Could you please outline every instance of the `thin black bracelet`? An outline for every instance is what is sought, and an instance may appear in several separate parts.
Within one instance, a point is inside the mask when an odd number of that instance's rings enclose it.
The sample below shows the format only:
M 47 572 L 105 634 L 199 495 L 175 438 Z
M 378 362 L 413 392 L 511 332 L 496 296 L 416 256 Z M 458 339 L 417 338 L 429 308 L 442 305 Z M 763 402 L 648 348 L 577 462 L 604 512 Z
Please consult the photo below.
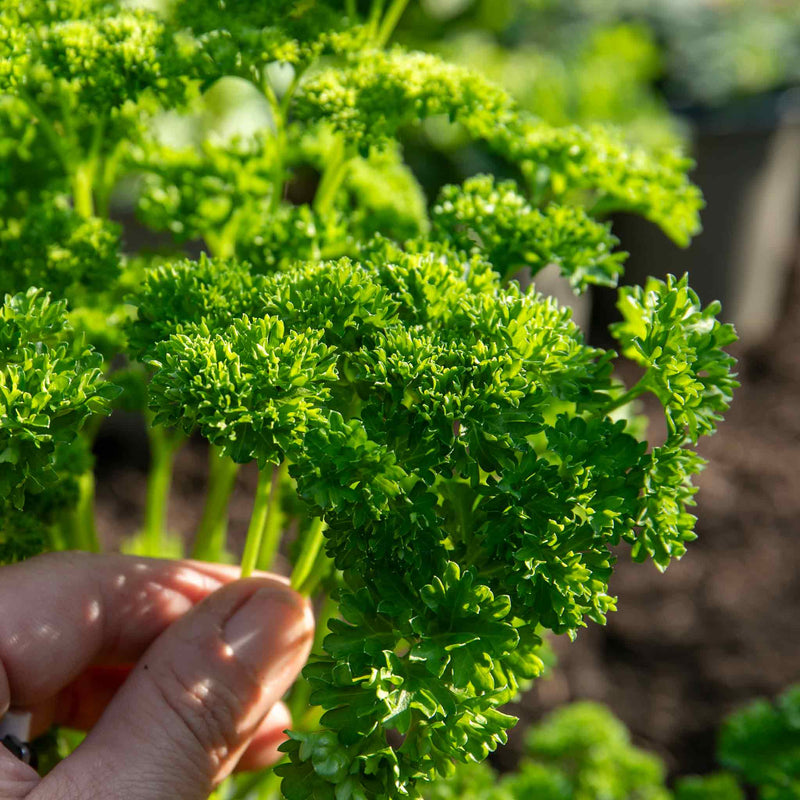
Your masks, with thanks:
M 0 739 L 0 743 L 16 757 L 25 763 L 31 766 L 35 769 L 37 765 L 37 760 L 35 751 L 28 742 L 24 742 L 13 735 L 9 734 Z

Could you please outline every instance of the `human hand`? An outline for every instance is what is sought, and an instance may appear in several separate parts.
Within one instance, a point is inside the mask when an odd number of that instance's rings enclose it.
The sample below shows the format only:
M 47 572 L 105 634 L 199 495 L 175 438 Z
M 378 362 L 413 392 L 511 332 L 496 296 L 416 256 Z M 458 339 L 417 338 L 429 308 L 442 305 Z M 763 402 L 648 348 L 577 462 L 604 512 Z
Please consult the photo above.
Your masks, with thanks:
M 276 575 L 239 580 L 236 568 L 188 561 L 180 562 L 122 556 L 59 552 L 0 569 L 0 718 L 9 709 L 31 711 L 34 737 L 56 724 L 90 731 L 82 746 L 43 778 L 0 745 L 0 800 L 205 800 L 215 785 L 237 768 L 254 769 L 274 762 L 290 718 L 280 699 L 294 681 L 310 651 L 314 621 L 308 604 Z

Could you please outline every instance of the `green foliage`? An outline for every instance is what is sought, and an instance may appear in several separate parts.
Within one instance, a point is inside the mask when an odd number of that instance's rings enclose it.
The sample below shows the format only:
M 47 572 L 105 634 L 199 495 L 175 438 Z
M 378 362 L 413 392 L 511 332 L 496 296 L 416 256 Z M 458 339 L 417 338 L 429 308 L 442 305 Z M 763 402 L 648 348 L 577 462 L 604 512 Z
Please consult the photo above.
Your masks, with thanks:
M 255 272 L 267 273 L 290 266 L 295 261 L 356 254 L 362 244 L 378 233 L 402 242 L 428 230 L 426 202 L 417 181 L 403 161 L 398 146 L 350 159 L 345 166 L 341 194 L 335 198 L 333 212 L 326 218 L 307 205 L 294 206 L 281 201 L 276 194 L 276 181 L 286 168 L 323 170 L 334 153 L 333 137 L 310 132 L 294 125 L 287 133 L 287 152 L 280 159 L 273 138 L 262 132 L 249 139 L 207 140 L 177 148 L 148 138 L 128 153 L 128 165 L 140 175 L 138 210 L 141 219 L 155 229 L 171 231 L 178 241 L 204 238 L 216 253 L 235 252 L 250 263 Z
M 674 793 L 676 800 L 745 800 L 746 795 L 734 776 L 726 771 L 703 776 L 692 776 L 679 779 L 676 784 Z
M 183 260 L 156 267 L 146 273 L 137 296 L 137 318 L 129 333 L 129 348 L 134 357 L 146 363 L 156 344 L 172 335 L 183 333 L 202 322 L 209 331 L 215 333 L 229 325 L 234 319 L 254 310 L 257 299 L 257 280 L 251 276 L 247 267 L 239 262 L 227 260 L 217 264 L 204 255 L 197 261 Z
M 688 180 L 687 173 L 694 163 L 675 149 L 650 150 L 630 146 L 619 131 L 598 125 L 583 129 L 575 127 L 559 128 L 523 119 L 518 130 L 498 135 L 497 149 L 518 164 L 532 187 L 535 196 L 545 195 L 560 199 L 574 192 L 586 193 L 589 199 L 583 201 L 593 212 L 628 211 L 640 214 L 656 224 L 679 245 L 685 246 L 700 229 L 699 212 L 703 204 L 699 189 Z
M 212 447 L 208 494 L 194 555 L 224 559 L 227 506 L 238 464 L 256 461 L 260 474 L 245 564 L 270 568 L 284 521 L 297 535 L 291 549 L 296 587 L 333 596 L 313 659 L 292 695 L 295 724 L 281 771 L 286 798 L 417 798 L 428 780 L 484 758 L 504 742 L 515 719 L 501 711 L 543 669 L 543 632 L 569 633 L 615 608 L 608 585 L 620 541 L 664 567 L 692 536 L 691 479 L 702 464 L 690 446 L 712 431 L 730 399 L 732 360 L 720 350 L 734 338 L 679 280 L 622 293 L 625 321 L 615 330 L 626 354 L 646 368 L 645 379 L 627 392 L 613 375 L 617 354 L 589 346 L 567 309 L 510 279 L 519 268 L 557 264 L 576 289 L 616 282 L 624 257 L 602 215 L 617 208 L 641 213 L 683 244 L 697 228 L 700 197 L 685 175 L 690 163 L 674 153 L 632 149 L 612 130 L 557 129 L 523 113 L 509 95 L 478 73 L 425 53 L 384 47 L 405 4 L 376 2 L 362 18 L 354 2 L 175 2 L 163 14 L 98 0 L 45 3 L 0 1 L 0 78 L 3 163 L 0 173 L 2 280 L 24 292 L 6 300 L 0 336 L 5 407 L 0 448 L 0 488 L 16 505 L 4 518 L 0 558 L 23 558 L 48 539 L 62 546 L 92 547 L 90 444 L 97 423 L 121 389 L 123 409 L 146 409 L 153 464 L 142 536 L 129 548 L 154 556 L 171 552 L 165 524 L 172 461 L 185 433 L 201 435 Z M 445 120 L 507 163 L 517 181 L 478 176 L 446 188 L 431 210 L 405 158 L 401 138 L 409 127 Z M 208 248 L 198 260 L 165 254 L 118 258 L 118 231 L 105 219 L 122 175 L 146 225 Z M 208 120 L 214 94 L 231 74 L 250 80 L 266 111 L 261 131 L 222 136 Z M 646 390 L 663 402 L 671 428 L 667 442 L 650 448 L 615 411 Z M 536 778 L 556 798 L 572 777 Z M 649 781 L 648 762 L 632 760 L 627 770 Z M 169 123 L 197 128 L 192 137 L 170 136 Z
M 476 585 L 473 572 L 462 573 L 452 561 L 445 568 L 443 577 L 423 587 L 418 609 L 394 590 L 394 602 L 384 586 L 379 610 L 376 594 L 366 589 L 344 592 L 339 601 L 344 620 L 333 622 L 325 646 L 332 658 L 316 660 L 306 670 L 313 689 L 311 699 L 328 709 L 321 721 L 328 731 L 296 736 L 284 747 L 293 761 L 280 772 L 294 780 L 283 782 L 293 792 L 300 786 L 309 798 L 354 790 L 357 796 L 389 797 L 417 777 L 450 770 L 450 759 L 482 759 L 506 739 L 504 729 L 511 719 L 493 708 L 476 702 L 476 691 L 508 692 L 509 666 L 506 660 L 521 641 L 509 617 L 509 598 L 496 598 L 486 586 Z M 405 737 L 402 747 L 394 751 L 386 742 L 381 729 L 392 728 Z M 405 656 L 395 652 L 404 641 L 413 643 Z M 533 673 L 539 670 L 538 662 L 532 654 L 528 666 Z M 536 648 L 536 639 L 526 642 L 526 648 Z M 307 775 L 308 762 L 314 767 L 314 775 Z
M 193 334 L 176 334 L 156 351 L 156 358 L 150 363 L 158 370 L 150 386 L 156 413 L 154 424 L 182 425 L 188 433 L 197 428 L 212 443 L 238 463 L 256 459 L 261 467 L 268 463 L 279 464 L 292 445 L 302 439 L 312 419 L 318 415 L 317 407 L 327 394 L 325 383 L 336 378 L 331 358 L 317 335 L 285 334 L 284 323 L 274 317 L 266 317 L 252 322 L 245 316 L 220 333 L 214 335 L 202 322 Z
M 665 40 L 669 67 L 669 92 L 680 100 L 716 106 L 745 97 L 793 85 L 800 81 L 800 10 L 795 4 L 731 2 L 722 5 L 702 4 L 685 8 L 682 14 L 672 14 L 660 3 L 645 15 L 655 31 Z
M 87 291 L 95 293 L 114 283 L 120 271 L 120 259 L 118 251 L 118 233 L 114 225 L 98 218 L 83 218 L 70 207 L 67 195 L 43 197 L 40 202 L 28 207 L 24 216 L 19 218 L 6 218 L 0 236 L 0 285 L 12 293 L 24 291 L 30 286 L 39 286 L 59 297 L 67 296 L 74 300 Z
M 198 146 L 172 147 L 151 137 L 132 149 L 128 156 L 130 167 L 141 174 L 138 208 L 142 221 L 155 229 L 169 230 L 179 239 L 198 239 L 213 232 L 219 235 L 243 204 L 259 204 L 261 212 L 268 208 L 271 201 L 273 160 L 269 141 L 262 136 L 246 142 L 237 140 L 223 143 L 204 141 Z
M 41 554 L 47 547 L 47 530 L 40 520 L 27 512 L 21 511 L 5 503 L 0 507 L 3 517 L 0 526 L 0 561 L 4 564 L 14 563 Z
M 800 686 L 792 686 L 773 704 L 765 700 L 758 701 L 731 716 L 724 725 L 720 733 L 719 748 L 720 759 L 723 765 L 739 774 L 746 782 L 759 788 L 759 797 L 763 800 L 789 800 L 797 797 L 800 792 Z
M 432 49 L 450 61 L 480 64 L 485 75 L 508 90 L 524 110 L 553 125 L 608 123 L 623 126 L 632 140 L 654 144 L 681 144 L 681 131 L 655 85 L 664 72 L 664 57 L 654 31 L 643 21 L 618 18 L 581 21 L 579 3 L 561 4 L 551 20 L 547 2 L 535 4 L 520 0 L 499 4 L 483 0 L 469 2 L 455 24 L 434 20 L 444 12 L 447 4 L 433 0 L 411 8 L 399 34 L 402 40 L 422 49 Z
M 376 242 L 364 263 L 345 260 L 302 265 L 269 277 L 249 277 L 245 266 L 208 260 L 162 267 L 147 277 L 137 300 L 141 315 L 132 332 L 132 342 L 162 340 L 154 349 L 150 402 L 157 422 L 196 430 L 235 460 L 277 464 L 285 459 L 310 516 L 325 520 L 326 549 L 347 582 L 337 597 L 344 620 L 331 622 L 324 652 L 306 670 L 313 702 L 323 707 L 322 731 L 297 732 L 286 747 L 292 762 L 281 768 L 286 796 L 326 797 L 336 794 L 370 797 L 417 796 L 416 782 L 450 771 L 450 760 L 481 760 L 502 742 L 513 719 L 498 711 L 540 668 L 538 627 L 571 634 L 589 618 L 601 623 L 615 601 L 608 593 L 613 545 L 625 539 L 663 566 L 691 533 L 683 508 L 697 457 L 678 440 L 650 451 L 607 413 L 617 402 L 611 376 L 612 355 L 587 346 L 568 313 L 546 299 L 502 284 L 488 264 L 447 249 L 419 253 Z M 713 324 L 696 340 L 700 327 L 692 314 L 674 315 L 677 280 L 649 287 L 653 313 L 641 306 L 636 335 L 660 315 L 670 318 L 676 353 L 711 352 L 719 337 Z M 731 362 L 725 357 L 714 379 L 726 386 Z M 394 734 L 405 737 L 399 749 L 389 745 Z
M 102 357 L 71 334 L 66 316 L 66 303 L 54 302 L 40 290 L 30 288 L 25 294 L 7 295 L 0 311 L 0 493 L 2 498 L 3 526 L 0 541 L 4 560 L 28 556 L 40 549 L 45 539 L 44 518 L 51 519 L 54 511 L 70 503 L 73 487 L 63 473 L 80 473 L 86 465 L 86 454 L 76 442 L 80 430 L 92 415 L 108 413 L 116 388 L 102 380 Z
M 260 82 L 265 68 L 275 61 L 301 68 L 325 54 L 345 52 L 363 45 L 364 36 L 356 21 L 342 13 L 341 3 L 328 0 L 274 0 L 255 4 L 247 0 L 235 0 L 222 3 L 217 0 L 177 0 L 171 4 L 172 17 L 178 28 L 188 28 L 194 35 L 199 48 L 199 72 L 210 84 L 221 75 L 240 75 Z
M 745 800 L 745 791 L 733 772 L 718 772 L 703 776 L 678 777 L 672 792 L 666 786 L 666 770 L 658 757 L 634 746 L 624 725 L 604 706 L 589 701 L 579 701 L 554 712 L 528 729 L 525 749 L 517 770 L 499 776 L 487 764 L 461 764 L 452 777 L 435 781 L 424 793 L 426 800 L 528 800 L 533 797 L 548 800 L 737 800 Z M 739 745 L 750 762 L 750 768 L 725 755 L 724 737 L 720 757 L 737 771 L 739 777 L 760 788 L 760 797 L 797 797 L 797 790 L 790 782 L 784 747 L 758 726 L 747 723 L 740 729 Z M 723 736 L 755 711 L 755 706 L 733 715 L 724 725 Z M 764 702 L 759 713 L 773 722 L 773 733 L 777 732 L 775 708 Z M 776 780 L 786 788 L 787 793 L 773 793 Z
M 349 141 L 364 153 L 370 145 L 379 145 L 395 137 L 402 127 L 438 115 L 445 115 L 452 121 L 461 122 L 474 137 L 486 137 L 495 126 L 504 124 L 513 117 L 513 102 L 507 94 L 474 71 L 447 63 L 429 54 L 405 51 L 398 48 L 388 51 L 361 52 L 358 58 L 344 68 L 323 70 L 304 84 L 296 105 L 297 116 L 302 120 L 327 121 L 335 130 L 346 134 Z
M 695 452 L 683 446 L 687 443 L 696 443 L 699 436 L 713 433 L 719 420 L 730 404 L 733 390 L 738 384 L 730 373 L 735 361 L 721 349 L 735 340 L 734 328 L 715 319 L 720 305 L 714 302 L 703 310 L 696 294 L 689 288 L 686 276 L 678 280 L 669 275 L 666 282 L 650 279 L 644 287 L 625 287 L 620 290 L 619 308 L 624 320 L 612 326 L 612 333 L 621 344 L 623 353 L 645 369 L 643 377 L 628 393 L 613 404 L 618 405 L 646 392 L 652 392 L 664 407 L 668 432 L 664 445 L 653 448 L 648 456 L 644 487 L 644 511 L 639 518 L 640 532 L 633 544 L 633 555 L 638 561 L 650 556 L 660 568 L 665 568 L 671 559 L 685 553 L 685 543 L 695 538 L 693 531 L 695 519 L 686 509 L 694 504 L 691 477 L 701 470 L 703 462 Z
M 29 203 L 38 201 L 43 190 L 62 191 L 64 186 L 59 182 L 61 166 L 57 156 L 52 150 L 38 123 L 32 120 L 27 105 L 14 96 L 0 94 L 0 204 L 4 217 L 23 217 Z
M 496 0 L 426 0 L 407 15 L 400 36 L 418 46 L 433 47 L 452 61 L 481 63 L 489 77 L 508 88 L 531 111 L 555 124 L 613 121 L 646 136 L 665 124 L 667 98 L 680 108 L 688 105 L 721 106 L 796 84 L 800 75 L 800 11 L 796 3 L 736 1 L 675 3 L 671 0 L 573 0 L 508 0 L 499 4 Z
M 655 394 L 664 406 L 670 437 L 687 438 L 694 444 L 700 435 L 712 433 L 730 403 L 733 389 L 738 385 L 729 372 L 735 361 L 721 349 L 737 338 L 732 325 L 719 323 L 716 317 L 720 310 L 719 302 L 702 309 L 697 295 L 689 288 L 687 275 L 678 280 L 670 276 L 665 283 L 651 278 L 644 287 L 621 289 L 619 307 L 624 321 L 613 326 L 612 332 L 621 345 L 625 354 L 646 370 L 640 385 Z
M 184 96 L 187 70 L 191 55 L 175 42 L 172 31 L 153 13 L 125 8 L 113 2 L 68 4 L 27 2 L 23 3 L 3 2 L 0 11 L 5 21 L 0 64 L 0 90 L 11 93 L 21 90 L 48 104 L 58 99 L 95 117 L 122 107 L 127 102 L 146 92 L 165 102 L 176 102 Z
M 679 6 L 667 1 L 615 0 L 601 5 L 590 1 L 575 4 L 578 18 L 582 18 L 584 26 L 605 26 L 621 19 L 632 20 L 647 27 L 659 39 L 664 66 L 664 93 L 681 105 L 725 106 L 755 95 L 795 85 L 800 77 L 800 10 L 795 3 L 731 1 L 722 3 L 697 2 Z
M 622 800 L 635 797 L 665 800 L 670 796 L 664 787 L 665 771 L 657 757 L 631 746 L 628 730 L 605 707 L 585 702 L 574 704 L 556 712 L 540 726 L 531 730 L 527 738 L 527 760 L 521 765 L 520 776 L 512 780 L 518 792 L 522 785 L 534 796 L 538 796 L 537 787 L 541 781 L 543 790 L 553 779 L 547 774 L 553 770 L 563 778 L 567 791 L 564 796 L 576 800 L 593 800 L 600 797 Z
M 671 442 L 665 445 L 654 447 L 646 459 L 642 504 L 643 508 L 638 535 L 631 539 L 633 560 L 643 561 L 650 557 L 660 569 L 665 569 L 673 558 L 679 558 L 686 552 L 685 543 L 695 540 L 694 527 L 696 519 L 688 510 L 694 503 L 695 488 L 692 484 L 692 478 L 701 471 L 704 462 L 697 453 Z
M 459 766 L 453 776 L 445 780 L 435 780 L 424 792 L 425 800 L 513 800 L 513 796 L 508 793 L 505 788 L 499 784 L 498 777 L 487 763 L 468 763 Z
M 526 800 L 531 797 L 546 800 L 670 800 L 672 796 L 665 786 L 665 769 L 657 757 L 633 746 L 627 729 L 606 707 L 584 700 L 574 703 L 552 714 L 528 730 L 524 754 L 516 771 L 502 776 L 496 775 L 488 766 L 470 765 L 458 768 L 452 779 L 436 781 L 425 793 L 426 800 L 449 800 L 461 797 L 489 800 Z M 720 795 L 727 800 L 734 800 L 737 795 Z M 714 795 L 697 795 L 712 800 Z
M 491 176 L 480 176 L 466 180 L 462 186 L 445 186 L 433 210 L 434 235 L 467 252 L 476 248 L 506 279 L 512 276 L 524 265 L 530 266 L 532 275 L 549 264 L 556 264 L 574 287 L 583 289 L 590 284 L 615 286 L 626 254 L 613 251 L 618 241 L 611 233 L 609 225 L 600 223 L 590 217 L 582 207 L 551 204 L 540 210 L 531 206 L 511 180 L 496 184 Z
M 468 763 L 458 767 L 452 776 L 434 781 L 424 794 L 427 800 L 449 800 L 459 798 L 489 800 L 525 800 L 532 797 L 550 800 L 672 800 L 743 800 L 747 795 L 743 786 L 751 787 L 761 800 L 788 800 L 798 797 L 800 770 L 800 687 L 792 686 L 775 703 L 759 700 L 729 716 L 721 727 L 718 751 L 719 760 L 727 770 L 700 776 L 678 777 L 672 792 L 666 788 L 664 766 L 657 757 L 633 746 L 627 729 L 606 707 L 590 702 L 577 702 L 556 711 L 529 729 L 524 754 L 516 771 L 499 777 L 488 765 Z
M 428 232 L 429 223 L 425 197 L 415 176 L 403 161 L 399 147 L 388 147 L 381 150 L 371 150 L 367 158 L 353 158 L 344 184 L 348 197 L 344 212 L 349 224 L 353 226 L 355 241 L 367 241 L 378 234 L 402 241 L 415 238 Z

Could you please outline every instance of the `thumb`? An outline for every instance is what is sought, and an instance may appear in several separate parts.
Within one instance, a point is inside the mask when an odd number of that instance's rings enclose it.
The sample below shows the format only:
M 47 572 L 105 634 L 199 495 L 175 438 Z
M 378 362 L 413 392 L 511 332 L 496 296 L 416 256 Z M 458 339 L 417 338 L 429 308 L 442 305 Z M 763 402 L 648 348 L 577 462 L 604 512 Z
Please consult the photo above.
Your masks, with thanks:
M 278 578 L 253 578 L 232 583 L 218 590 L 167 629 L 149 648 L 83 744 L 41 782 L 30 795 L 38 800 L 163 800 L 206 800 L 215 785 L 230 773 L 268 712 L 292 684 L 309 654 L 313 630 L 313 617 L 308 603 Z

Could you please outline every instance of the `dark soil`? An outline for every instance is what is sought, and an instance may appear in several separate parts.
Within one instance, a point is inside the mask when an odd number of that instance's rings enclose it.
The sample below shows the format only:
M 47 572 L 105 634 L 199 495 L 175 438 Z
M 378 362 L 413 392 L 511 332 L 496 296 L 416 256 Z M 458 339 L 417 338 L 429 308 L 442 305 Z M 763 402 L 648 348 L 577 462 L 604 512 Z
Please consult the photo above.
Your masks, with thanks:
M 685 557 L 662 574 L 650 565 L 632 564 L 623 550 L 611 585 L 620 606 L 604 628 L 593 625 L 581 632 L 574 644 L 562 637 L 555 644 L 560 664 L 549 679 L 541 681 L 516 711 L 523 719 L 518 730 L 543 713 L 570 700 L 589 698 L 607 703 L 632 730 L 636 743 L 662 755 L 672 775 L 708 771 L 714 768 L 715 733 L 723 716 L 757 696 L 774 696 L 800 677 L 800 362 L 800 282 L 795 275 L 784 315 L 771 342 L 754 352 L 739 348 L 741 386 L 725 424 L 701 449 L 710 464 L 701 477 L 697 511 L 699 537 Z M 98 526 L 111 547 L 140 524 L 147 464 L 143 429 L 134 418 L 116 417 L 104 431 L 98 449 Z M 189 537 L 200 517 L 205 478 L 205 458 L 203 444 L 193 442 L 180 452 L 169 512 L 170 529 Z M 231 542 L 241 542 L 249 515 L 255 483 L 254 471 L 245 468 L 239 480 L 231 508 Z M 513 737 L 508 747 L 495 757 L 500 767 L 511 767 L 519 754 L 519 736 Z

